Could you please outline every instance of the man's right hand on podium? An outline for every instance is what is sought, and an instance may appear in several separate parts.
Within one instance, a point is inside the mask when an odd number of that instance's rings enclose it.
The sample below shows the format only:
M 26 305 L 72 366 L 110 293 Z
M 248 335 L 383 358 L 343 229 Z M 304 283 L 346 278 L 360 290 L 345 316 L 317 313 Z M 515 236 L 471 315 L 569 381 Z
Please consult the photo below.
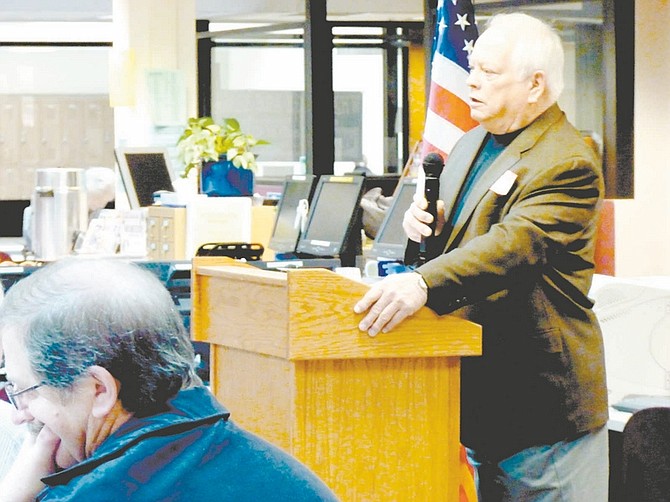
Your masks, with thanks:
M 411 272 L 390 275 L 372 286 L 364 296 L 354 305 L 354 312 L 358 314 L 367 312 L 366 316 L 361 320 L 358 326 L 361 331 L 367 331 L 369 336 L 374 337 L 380 332 L 387 333 L 405 319 L 419 310 L 427 302 L 427 286 L 422 276 L 416 272 Z

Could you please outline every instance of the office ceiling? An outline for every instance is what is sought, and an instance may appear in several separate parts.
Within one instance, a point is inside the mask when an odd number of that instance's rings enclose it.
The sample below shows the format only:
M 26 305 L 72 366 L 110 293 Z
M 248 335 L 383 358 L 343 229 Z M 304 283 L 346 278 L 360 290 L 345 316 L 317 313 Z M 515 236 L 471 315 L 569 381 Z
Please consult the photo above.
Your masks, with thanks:
M 112 0 L 1 0 L 0 5 L 0 22 L 52 21 L 81 22 L 109 21 L 112 17 Z M 277 23 L 304 20 L 305 0 L 196 0 L 196 17 L 214 22 L 266 22 Z M 328 0 L 329 15 L 342 16 L 358 20 L 391 20 L 414 21 L 423 20 L 423 0 L 369 0 L 362 2 L 347 0 Z
M 86 21 L 109 21 L 112 17 L 112 0 L 1 0 L 0 5 L 0 22 L 55 21 L 81 22 Z M 214 22 L 252 22 L 271 23 L 294 22 L 304 19 L 305 0 L 196 0 L 196 17 Z M 328 0 L 329 18 L 340 21 L 344 20 L 359 21 L 423 21 L 423 0 L 367 0 L 363 3 L 359 0 Z M 473 0 L 477 13 L 486 15 L 495 10 L 523 6 L 525 10 L 531 10 L 546 17 L 587 21 L 601 16 L 601 1 L 529 0 Z

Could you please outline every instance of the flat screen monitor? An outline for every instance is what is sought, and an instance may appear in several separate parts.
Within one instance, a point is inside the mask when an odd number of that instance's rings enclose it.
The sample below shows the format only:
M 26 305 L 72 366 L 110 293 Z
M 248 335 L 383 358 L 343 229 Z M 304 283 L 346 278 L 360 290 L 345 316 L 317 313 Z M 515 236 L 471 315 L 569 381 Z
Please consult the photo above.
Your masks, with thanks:
M 383 175 L 366 175 L 365 177 L 363 193 L 369 192 L 368 191 L 373 188 L 378 187 L 382 190 L 382 195 L 387 196 L 392 196 L 400 179 L 400 174 L 385 174 Z
M 399 260 L 403 259 L 407 242 L 407 238 L 403 229 L 402 225 L 404 214 L 411 205 L 416 189 L 417 178 L 404 178 L 400 183 L 397 190 L 380 226 L 371 250 L 373 256 Z
M 349 176 L 322 175 L 317 184 L 308 214 L 308 219 L 305 231 L 300 237 L 296 250 L 298 254 L 320 257 L 340 257 L 344 266 L 350 266 L 345 262 L 344 255 L 355 259 L 356 246 L 360 247 L 360 206 L 364 177 L 355 175 Z
M 128 196 L 131 209 L 153 205 L 153 193 L 161 190 L 173 191 L 173 174 L 166 149 L 158 147 L 154 148 L 150 147 L 133 148 L 125 147 L 114 150 L 124 188 Z
M 0 237 L 23 237 L 23 220 L 25 208 L 29 206 L 31 201 L 29 200 L 0 200 Z
M 268 246 L 276 253 L 294 253 L 301 233 L 302 221 L 299 215 L 303 207 L 308 208 L 315 177 L 310 175 L 288 177 L 284 182 L 281 197 L 277 208 L 277 212 L 272 233 Z

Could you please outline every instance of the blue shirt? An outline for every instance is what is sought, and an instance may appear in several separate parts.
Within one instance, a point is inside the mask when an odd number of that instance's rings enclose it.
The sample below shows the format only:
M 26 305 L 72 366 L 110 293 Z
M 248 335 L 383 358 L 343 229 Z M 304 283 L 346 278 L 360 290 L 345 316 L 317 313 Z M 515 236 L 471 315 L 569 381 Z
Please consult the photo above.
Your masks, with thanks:
M 456 222 L 463 208 L 464 203 L 473 187 L 485 171 L 496 159 L 502 152 L 524 129 L 501 135 L 487 134 L 487 138 L 474 161 L 462 187 L 451 215 L 450 221 L 452 225 Z

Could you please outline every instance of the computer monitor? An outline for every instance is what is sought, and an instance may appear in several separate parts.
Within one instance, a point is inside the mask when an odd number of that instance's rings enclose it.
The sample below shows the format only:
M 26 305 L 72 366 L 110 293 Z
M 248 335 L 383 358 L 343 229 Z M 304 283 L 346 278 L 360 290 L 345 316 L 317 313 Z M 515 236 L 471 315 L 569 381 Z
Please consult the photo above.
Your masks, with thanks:
M 25 200 L 20 200 L 0 200 L 0 238 L 11 237 L 19 238 L 23 236 L 23 219 L 25 209 L 30 205 L 31 201 L 27 199 Z
M 363 194 L 374 188 L 379 187 L 382 191 L 382 195 L 387 196 L 391 196 L 394 192 L 397 185 L 401 177 L 399 174 L 386 174 L 382 175 L 365 175 Z
M 400 183 L 397 189 L 390 207 L 388 209 L 380 226 L 372 246 L 371 253 L 374 257 L 396 260 L 403 260 L 407 242 L 407 238 L 403 229 L 402 225 L 404 214 L 411 205 L 416 189 L 417 178 L 404 178 Z
M 301 221 L 298 211 L 303 205 L 307 208 L 311 197 L 314 180 L 314 175 L 288 176 L 283 185 L 282 194 L 278 206 L 273 229 L 268 247 L 278 254 L 294 253 L 301 233 Z
M 156 147 L 121 147 L 115 149 L 116 158 L 124 188 L 128 197 L 130 208 L 134 209 L 152 205 L 154 192 L 162 190 L 173 191 L 173 173 L 166 148 Z
M 343 266 L 354 266 L 356 253 L 360 253 L 360 202 L 364 180 L 364 176 L 345 176 L 323 175 L 319 178 L 309 210 L 307 225 L 298 242 L 296 252 L 300 255 L 320 257 L 340 257 Z

